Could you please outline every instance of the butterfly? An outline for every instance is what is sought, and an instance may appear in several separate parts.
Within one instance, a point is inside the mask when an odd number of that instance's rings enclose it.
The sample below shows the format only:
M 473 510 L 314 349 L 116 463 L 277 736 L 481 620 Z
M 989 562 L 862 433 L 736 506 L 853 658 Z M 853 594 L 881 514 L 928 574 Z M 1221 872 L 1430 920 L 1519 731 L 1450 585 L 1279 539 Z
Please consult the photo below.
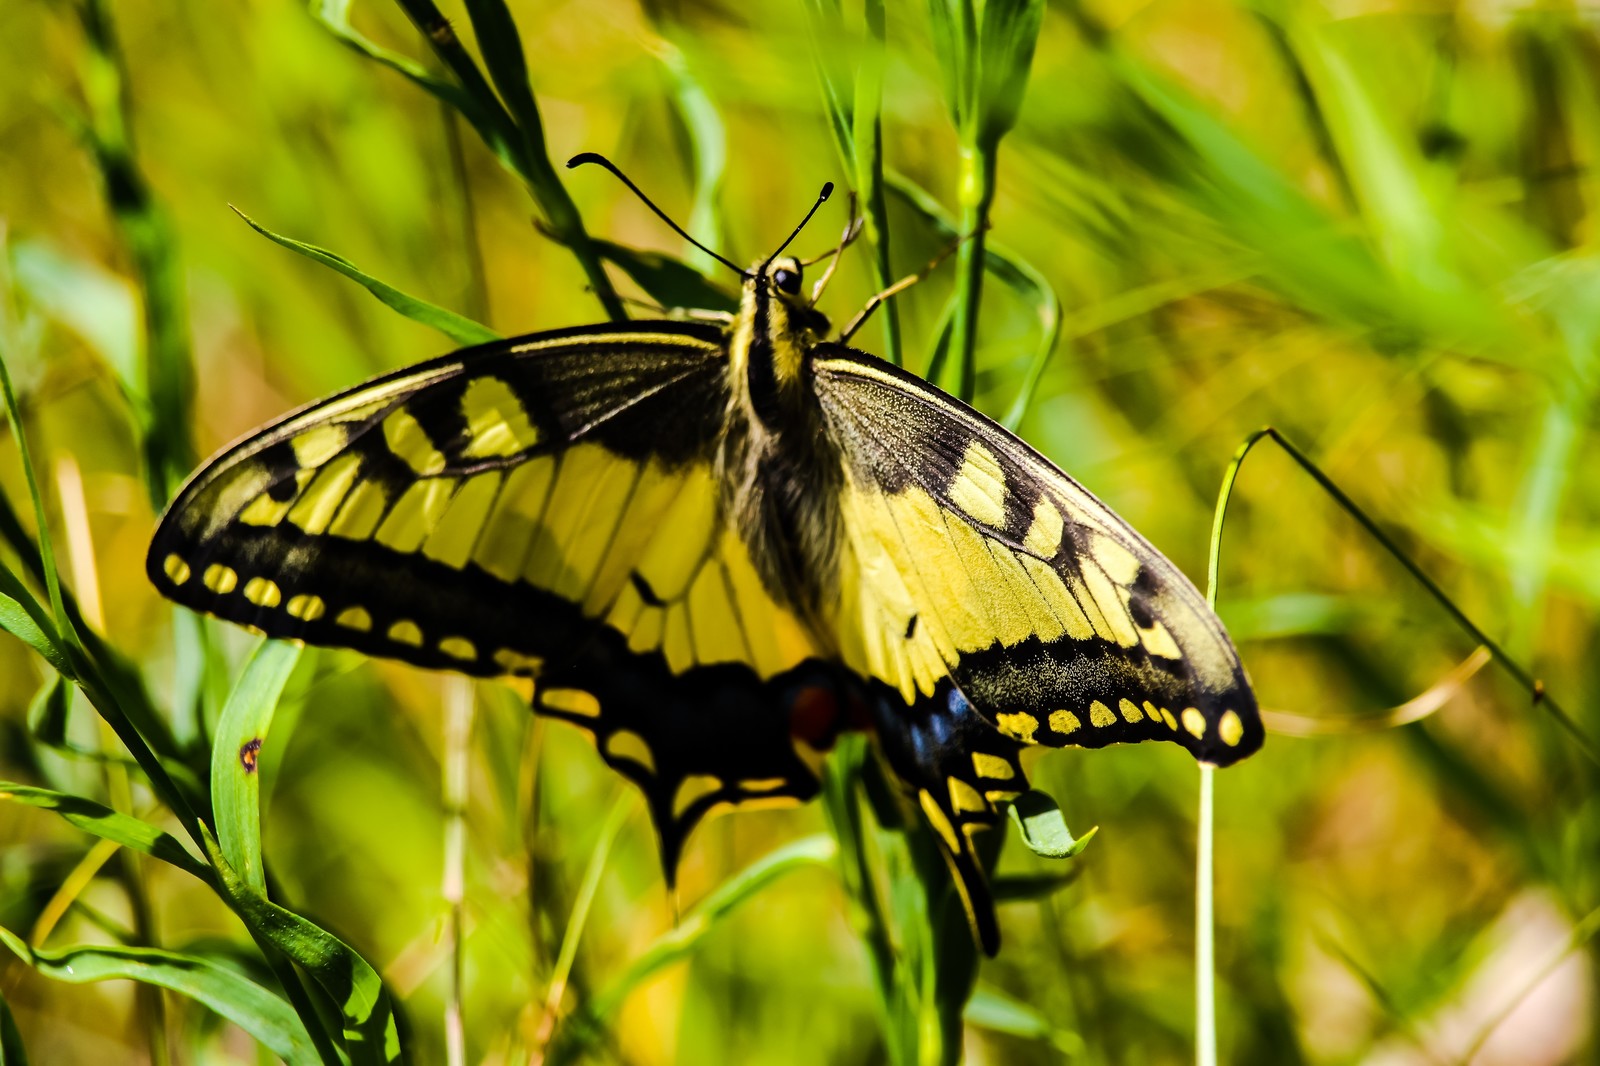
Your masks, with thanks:
M 1222 624 L 1182 573 L 1100 501 L 1008 430 L 919 378 L 837 340 L 802 288 L 804 263 L 785 252 L 805 222 L 774 253 L 746 270 L 705 249 L 742 276 L 737 313 L 581 326 L 487 343 L 390 373 L 290 413 L 209 459 L 177 494 L 154 534 L 146 568 L 158 591 L 176 602 L 267 634 L 476 676 L 532 678 L 535 710 L 589 730 L 604 761 L 638 785 L 649 803 L 669 881 L 689 831 L 713 809 L 806 801 L 818 792 L 820 758 L 844 730 L 867 730 L 938 840 L 981 947 L 993 954 L 1000 938 L 976 840 L 1028 786 L 1018 755 L 1028 745 L 1094 747 L 1146 739 L 1176 742 L 1202 761 L 1225 766 L 1257 750 L 1264 736 L 1251 686 Z

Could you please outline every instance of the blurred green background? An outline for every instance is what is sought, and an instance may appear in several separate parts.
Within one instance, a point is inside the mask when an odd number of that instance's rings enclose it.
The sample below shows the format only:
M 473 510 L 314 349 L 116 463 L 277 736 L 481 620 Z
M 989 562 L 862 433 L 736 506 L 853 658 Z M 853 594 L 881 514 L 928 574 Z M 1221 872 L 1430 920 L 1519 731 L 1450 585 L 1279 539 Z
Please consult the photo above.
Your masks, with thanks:
M 1276 424 L 1389 530 L 1470 616 L 1528 665 L 1589 735 L 1600 734 L 1595 612 L 1600 603 L 1600 454 L 1593 441 L 1600 344 L 1600 31 L 1587 7 L 1392 0 L 1090 0 L 1046 5 L 1021 117 L 1000 148 L 990 242 L 1060 298 L 1060 339 L 1020 422 L 1023 434 L 1201 580 L 1213 504 L 1228 457 L 1253 428 Z M 337 275 L 260 237 L 231 211 L 338 253 L 396 287 L 513 334 L 603 318 L 573 254 L 538 232 L 536 202 L 456 114 L 404 78 L 344 45 L 292 0 L 114 5 L 127 133 L 150 194 L 149 211 L 84 139 L 118 134 L 117 65 L 92 47 L 76 3 L 12 0 L 0 5 L 0 349 L 15 379 L 63 571 L 90 628 L 138 666 L 183 742 L 203 738 L 254 638 L 177 615 L 145 583 L 149 426 L 178 410 L 201 456 L 298 403 L 454 346 Z M 1454 674 L 1475 643 L 1280 451 L 1264 444 L 1244 467 L 1224 546 L 1219 602 L 1276 730 L 1261 753 L 1218 777 L 1218 1020 L 1223 1062 L 1538 1064 L 1597 1061 L 1600 771 L 1498 667 Z M 264 836 L 275 892 L 373 962 L 401 1007 L 414 1062 L 446 1061 L 452 1005 L 461 1005 L 466 1062 L 537 1062 L 557 1019 L 607 989 L 697 901 L 776 846 L 826 829 L 820 806 L 716 818 L 691 838 L 675 899 L 664 890 L 648 819 L 630 797 L 603 869 L 590 860 L 624 789 L 575 729 L 535 721 L 518 695 L 339 653 L 305 654 L 261 754 Z M 519 2 L 515 13 L 552 158 L 602 151 L 695 233 L 739 262 L 768 252 L 829 179 L 849 185 L 822 86 L 847 83 L 870 42 L 853 2 L 830 29 L 816 3 Z M 1004 951 L 982 967 L 963 1042 L 968 1062 L 1179 1063 L 1193 1058 L 1195 767 L 1175 746 L 1043 754 L 1030 772 L 1077 828 L 1101 827 L 1061 892 L 1001 908 Z M 879 1063 L 887 1054 L 866 959 L 833 868 L 814 863 L 768 885 L 712 926 L 691 954 L 632 990 L 586 1057 L 625 1063 Z M 0 926 L 50 946 L 113 942 L 137 922 L 127 885 L 140 883 L 156 943 L 261 972 L 241 925 L 199 881 L 145 859 L 134 874 L 47 811 L 0 803 Z M 177 831 L 150 792 L 92 753 L 120 751 L 79 698 L 52 745 L 28 708 L 54 673 L 20 641 L 0 636 L 0 776 L 93 797 Z M 882 162 L 959 216 L 961 154 L 927 5 L 887 4 L 882 73 Z M 131 983 L 57 984 L 5 955 L 0 986 L 34 1063 L 142 1061 L 152 1045 Z M 1016 402 L 1053 315 L 1041 285 L 989 276 L 978 329 L 976 403 L 998 418 Z M 591 235 L 703 264 L 608 176 L 592 169 L 561 175 Z M 178 1062 L 271 1062 L 239 1029 L 167 995 L 164 1040 Z M 926 369 L 956 273 L 950 264 L 896 300 L 906 364 Z M 886 198 L 891 277 L 919 268 L 948 240 L 893 192 Z M 459 998 L 447 892 L 451 751 L 466 769 Z M 351 19 L 371 39 L 435 70 L 438 62 L 397 5 L 363 0 Z M 822 308 L 843 322 L 879 287 L 868 243 L 848 254 Z M 193 353 L 193 414 L 145 390 L 150 355 Z M 564 991 L 550 987 L 573 906 L 592 864 L 600 877 Z M 0 436 L 0 489 L 32 527 L 15 436 Z M 802 255 L 824 250 L 844 223 L 837 201 L 800 240 Z M 1057 872 L 1010 839 L 1002 873 Z M 449 707 L 475 698 L 470 738 L 448 743 Z M 165 460 L 178 469 L 195 457 L 168 423 Z M 884 352 L 886 315 L 854 342 Z

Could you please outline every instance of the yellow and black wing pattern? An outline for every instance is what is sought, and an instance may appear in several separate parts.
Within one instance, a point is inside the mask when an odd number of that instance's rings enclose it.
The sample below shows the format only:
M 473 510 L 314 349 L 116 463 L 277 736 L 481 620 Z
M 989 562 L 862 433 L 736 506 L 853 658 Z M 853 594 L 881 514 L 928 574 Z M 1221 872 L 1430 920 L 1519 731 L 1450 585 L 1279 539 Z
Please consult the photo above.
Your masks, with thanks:
M 1201 761 L 1226 766 L 1260 747 L 1263 733 L 1251 687 L 1223 626 L 1188 579 L 1114 513 L 1019 439 L 966 405 L 872 356 L 826 343 L 811 352 L 815 389 L 845 465 L 837 632 L 844 663 L 881 686 L 875 703 L 880 733 L 893 732 L 893 720 L 928 723 L 905 747 L 922 752 L 918 782 L 903 757 L 897 771 L 917 788 L 923 808 L 949 850 L 965 892 L 982 891 L 970 834 L 995 822 L 1000 805 L 1026 787 L 1013 755 L 1022 744 L 1098 747 L 1117 742 L 1165 740 L 1179 743 Z M 985 749 L 974 745 L 983 733 L 962 722 L 976 713 L 994 729 Z
M 815 775 L 790 742 L 792 733 L 833 729 L 838 682 L 797 620 L 766 593 L 743 545 L 722 520 L 714 453 L 728 403 L 723 332 L 716 326 L 673 321 L 573 329 L 489 344 L 396 372 L 290 414 L 213 458 L 181 491 L 158 527 L 148 559 L 149 577 L 173 601 L 278 636 L 477 675 L 533 677 L 536 708 L 590 729 L 605 760 L 642 786 L 657 822 L 669 878 L 686 834 L 714 805 L 806 799 L 817 790 Z

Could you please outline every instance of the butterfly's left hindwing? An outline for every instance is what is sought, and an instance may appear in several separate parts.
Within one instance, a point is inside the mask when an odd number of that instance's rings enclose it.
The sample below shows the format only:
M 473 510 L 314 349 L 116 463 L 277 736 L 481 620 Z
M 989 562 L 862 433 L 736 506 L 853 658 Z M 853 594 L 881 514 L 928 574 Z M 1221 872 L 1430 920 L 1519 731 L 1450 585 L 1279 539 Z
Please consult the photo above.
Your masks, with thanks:
M 743 545 L 722 520 L 714 453 L 727 403 L 723 338 L 716 326 L 635 322 L 625 328 L 597 327 L 494 343 L 400 371 L 296 412 L 216 456 L 180 492 L 153 539 L 147 568 L 158 589 L 181 604 L 279 636 L 473 674 L 533 676 L 537 708 L 591 729 L 606 761 L 642 785 L 657 819 L 670 875 L 682 838 L 715 804 L 807 798 L 817 783 L 791 743 L 791 712 L 831 686 L 800 623 L 766 593 Z

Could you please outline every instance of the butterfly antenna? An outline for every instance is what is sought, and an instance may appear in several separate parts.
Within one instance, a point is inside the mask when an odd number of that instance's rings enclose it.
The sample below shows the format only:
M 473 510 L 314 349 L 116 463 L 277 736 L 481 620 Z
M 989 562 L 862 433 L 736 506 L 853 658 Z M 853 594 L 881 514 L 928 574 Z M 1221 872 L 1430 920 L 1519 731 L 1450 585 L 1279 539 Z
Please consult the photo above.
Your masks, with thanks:
M 629 188 L 644 204 L 676 233 L 695 247 L 744 277 L 747 272 L 725 257 L 709 248 L 688 233 L 648 198 L 643 191 L 614 164 L 608 159 L 598 153 L 584 152 L 573 157 L 566 163 L 568 170 L 587 163 L 598 164 L 610 172 Z
M 771 264 L 789 245 L 796 238 L 819 208 L 830 198 L 835 185 L 830 181 L 825 182 L 816 201 L 788 238 L 762 263 L 759 272 L 764 275 Z

